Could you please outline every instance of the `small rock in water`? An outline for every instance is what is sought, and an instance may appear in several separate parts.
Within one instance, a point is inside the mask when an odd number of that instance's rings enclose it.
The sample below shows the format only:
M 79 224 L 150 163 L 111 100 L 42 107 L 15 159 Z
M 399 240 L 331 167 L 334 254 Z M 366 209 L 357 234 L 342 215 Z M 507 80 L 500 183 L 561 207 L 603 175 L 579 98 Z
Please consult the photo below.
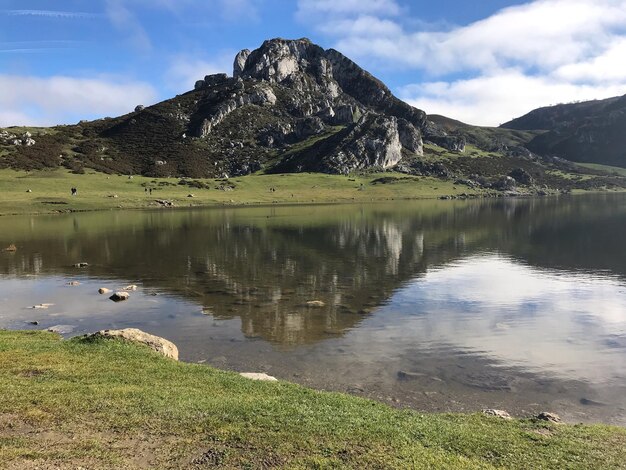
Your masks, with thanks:
M 88 266 L 90 265 L 86 262 L 82 262 L 74 264 L 74 267 L 79 268 L 89 267 Z
M 37 321 L 29 321 L 28 323 L 32 325 L 39 325 L 39 322 Z
M 559 423 L 561 422 L 561 418 L 557 414 L 549 412 L 540 412 L 536 417 L 536 419 L 544 421 L 546 421 L 554 423 Z
M 128 300 L 129 296 L 128 292 L 122 291 L 118 292 L 115 292 L 111 297 L 110 295 L 109 299 L 116 302 Z
M 29 308 L 34 309 L 48 309 L 49 307 L 54 305 L 55 304 L 47 303 L 41 303 L 43 304 L 38 304 L 31 307 Z
M 587 406 L 606 406 L 606 404 L 599 402 L 594 401 L 586 398 L 581 398 L 580 401 L 581 404 Z
M 17 251 L 17 249 L 16 245 L 12 244 L 10 244 L 10 245 L 3 250 L 3 251 L 8 252 L 13 252 Z
M 253 380 L 264 381 L 277 381 L 277 379 L 264 373 L 240 373 L 240 376 Z
M 73 332 L 76 327 L 73 325 L 57 325 L 47 328 L 47 332 L 51 332 L 61 334 L 68 334 L 72 332 Z
M 311 300 L 313 301 L 308 301 L 306 302 L 306 306 L 310 308 L 321 308 L 325 307 L 325 303 L 323 301 L 317 300 Z
M 80 282 L 78 281 L 71 281 L 66 284 L 69 286 L 79 286 L 80 284 Z
M 135 285 L 130 285 L 123 288 L 124 291 L 135 291 L 139 288 Z
M 99 294 L 106 294 L 111 292 L 111 290 L 107 288 L 101 288 L 98 290 Z
M 489 409 L 485 409 L 481 411 L 483 414 L 509 420 L 512 419 L 512 418 L 508 412 L 503 410 Z

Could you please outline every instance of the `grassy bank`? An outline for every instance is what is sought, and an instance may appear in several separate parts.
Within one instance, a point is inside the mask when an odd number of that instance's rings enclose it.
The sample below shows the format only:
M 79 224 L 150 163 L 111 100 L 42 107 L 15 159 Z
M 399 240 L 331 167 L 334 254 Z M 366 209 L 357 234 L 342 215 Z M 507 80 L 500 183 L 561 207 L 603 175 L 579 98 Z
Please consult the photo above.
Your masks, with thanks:
M 385 173 L 362 176 L 345 176 L 318 174 L 252 175 L 221 180 L 212 179 L 186 180 L 186 184 L 180 184 L 181 178 L 162 178 L 156 179 L 138 176 L 132 177 L 91 172 L 81 175 L 73 174 L 66 170 L 28 171 L 0 170 L 0 214 L 51 213 L 61 211 L 107 210 L 121 208 L 140 208 L 159 207 L 157 200 L 172 201 L 177 207 L 229 204 L 245 204 L 359 202 L 378 200 L 432 198 L 474 192 L 465 186 L 455 186 L 452 182 L 428 178 Z M 78 196 L 72 197 L 69 190 L 73 187 L 78 188 Z M 152 189 L 151 195 L 146 189 Z
M 626 460 L 626 430 L 605 426 L 568 426 L 521 420 L 506 421 L 480 415 L 432 415 L 392 409 L 363 399 L 335 393 L 318 392 L 287 383 L 259 383 L 207 367 L 170 361 L 141 346 L 115 341 L 84 342 L 78 339 L 63 341 L 52 333 L 0 331 L 0 468 L 202 468 L 214 465 L 231 468 L 502 468 L 622 468 Z

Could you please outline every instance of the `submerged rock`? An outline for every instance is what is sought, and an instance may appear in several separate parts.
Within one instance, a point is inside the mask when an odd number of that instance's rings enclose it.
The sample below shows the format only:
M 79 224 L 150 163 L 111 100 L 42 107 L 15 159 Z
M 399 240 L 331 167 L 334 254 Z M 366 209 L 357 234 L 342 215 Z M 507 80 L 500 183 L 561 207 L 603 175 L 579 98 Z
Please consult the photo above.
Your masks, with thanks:
M 311 301 L 307 301 L 305 305 L 309 308 L 321 308 L 325 307 L 325 303 L 323 301 L 317 300 L 313 300 Z
M 250 380 L 265 381 L 278 381 L 275 377 L 268 375 L 264 373 L 240 373 L 239 375 L 245 378 L 252 379 Z
M 68 334 L 74 331 L 76 327 L 77 326 L 71 325 L 57 325 L 47 328 L 47 332 L 51 332 L 59 334 Z
M 155 335 L 150 334 L 135 328 L 128 328 L 120 330 L 102 330 L 86 336 L 86 339 L 98 339 L 102 338 L 109 339 L 121 339 L 144 344 L 166 357 L 178 360 L 179 353 L 176 345 L 170 341 Z
M 422 373 L 413 372 L 405 371 L 400 370 L 402 371 L 398 371 L 397 376 L 399 380 L 409 381 L 410 380 L 415 380 L 423 378 L 426 375 Z

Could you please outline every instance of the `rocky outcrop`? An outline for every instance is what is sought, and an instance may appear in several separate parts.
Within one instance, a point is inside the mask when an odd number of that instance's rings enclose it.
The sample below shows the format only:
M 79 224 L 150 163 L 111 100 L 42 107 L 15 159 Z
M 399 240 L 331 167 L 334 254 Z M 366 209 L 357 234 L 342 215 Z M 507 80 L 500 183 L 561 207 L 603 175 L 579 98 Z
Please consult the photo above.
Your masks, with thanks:
M 32 138 L 32 134 L 28 131 L 23 133 L 21 137 L 19 137 L 15 134 L 11 133 L 4 130 L 0 132 L 0 142 L 9 144 L 17 146 L 24 146 L 29 147 L 35 145 L 36 141 Z
M 129 328 L 118 330 L 102 330 L 86 336 L 84 340 L 111 339 L 119 339 L 144 344 L 150 348 L 166 357 L 178 360 L 179 355 L 178 350 L 175 344 L 165 339 L 145 332 L 135 328 Z
M 245 68 L 246 62 L 250 54 L 250 50 L 244 49 L 238 53 L 235 58 L 233 66 L 233 76 L 236 78 L 240 77 L 243 72 Z
M 230 114 L 241 107 L 252 104 L 261 106 L 267 104 L 274 105 L 277 99 L 272 89 L 268 84 L 255 84 L 248 92 L 244 89 L 237 93 L 233 93 L 230 99 L 217 103 L 212 111 L 210 116 L 204 119 L 197 134 L 200 138 L 205 137 Z
M 275 172 L 287 172 L 314 171 L 327 173 L 346 174 L 354 170 L 376 167 L 382 169 L 392 168 L 402 159 L 403 151 L 398 123 L 398 119 L 392 116 L 369 113 L 360 118 L 359 122 L 334 135 L 320 141 L 301 151 L 293 153 L 271 170 Z

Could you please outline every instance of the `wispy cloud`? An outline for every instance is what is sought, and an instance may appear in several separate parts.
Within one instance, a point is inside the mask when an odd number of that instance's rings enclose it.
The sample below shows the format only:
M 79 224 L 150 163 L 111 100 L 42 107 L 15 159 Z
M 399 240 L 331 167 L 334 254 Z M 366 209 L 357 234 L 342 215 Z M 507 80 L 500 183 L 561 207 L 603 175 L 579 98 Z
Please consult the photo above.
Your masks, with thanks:
M 45 40 L 43 41 L 24 41 L 4 42 L 0 42 L 0 54 L 7 53 L 31 53 L 48 52 L 63 51 L 73 49 L 84 42 L 79 41 L 57 40 Z
M 126 0 L 106 0 L 106 13 L 113 26 L 129 37 L 132 45 L 138 50 L 145 52 L 152 49 L 152 44 L 149 36 L 134 13 L 128 8 Z
M 0 126 L 19 125 L 48 125 L 76 122 L 81 119 L 86 119 L 123 114 L 132 110 L 136 104 L 150 105 L 158 98 L 154 88 L 147 83 L 106 77 L 82 78 L 59 76 L 44 78 L 28 76 L 0 74 Z
M 29 16 L 53 18 L 66 19 L 93 19 L 102 16 L 97 14 L 84 12 L 63 11 L 47 10 L 0 10 L 0 14 L 11 16 Z

